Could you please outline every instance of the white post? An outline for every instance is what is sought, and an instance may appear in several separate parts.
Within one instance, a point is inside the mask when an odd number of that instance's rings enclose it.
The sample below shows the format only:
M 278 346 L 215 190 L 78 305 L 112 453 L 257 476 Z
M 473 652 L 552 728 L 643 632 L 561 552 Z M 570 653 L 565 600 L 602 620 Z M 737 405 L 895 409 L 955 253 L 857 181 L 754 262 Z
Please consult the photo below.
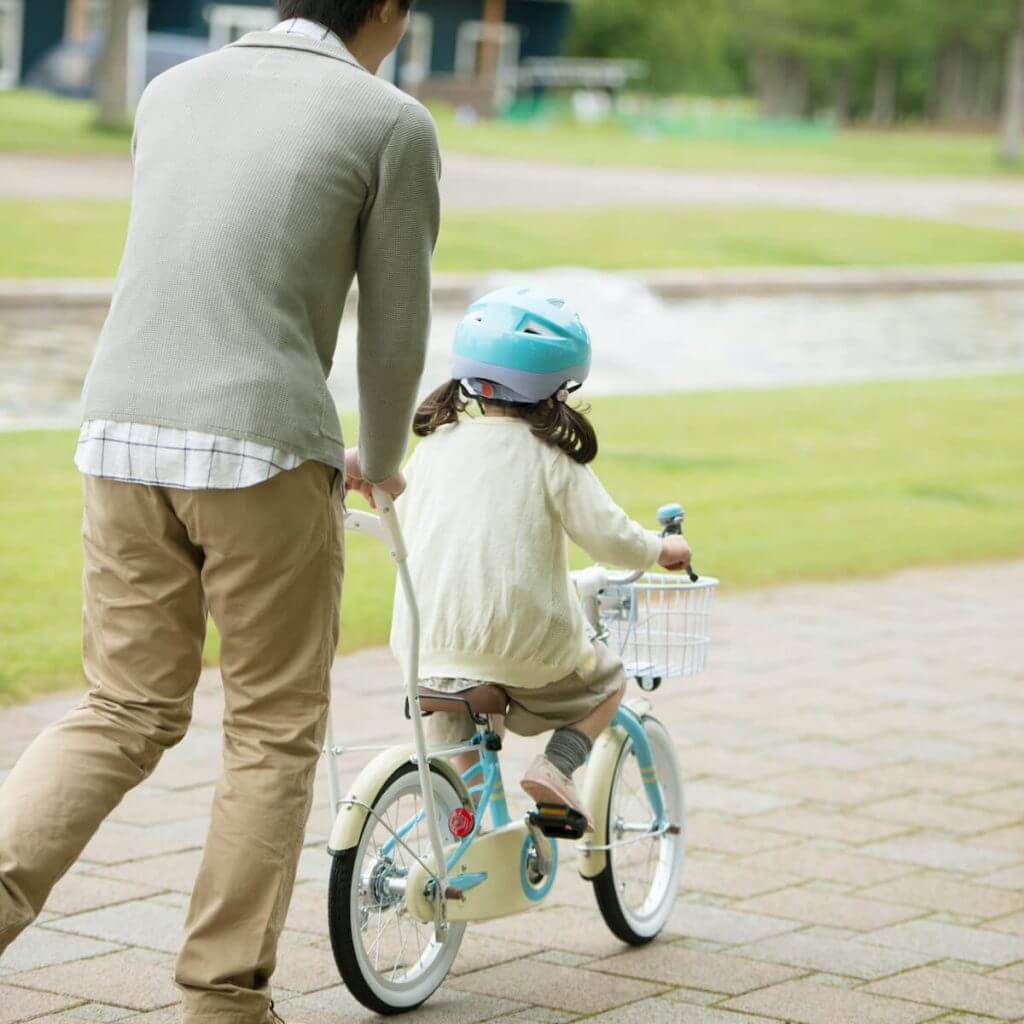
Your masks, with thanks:
M 130 121 L 145 84 L 147 5 L 143 0 L 110 0 L 107 6 L 103 49 L 101 54 L 96 96 L 100 111 L 100 123 L 114 127 L 126 125 Z
M 1021 156 L 1022 134 L 1024 130 L 1024 0 L 1018 0 L 1015 27 L 1009 44 L 1007 60 L 1000 155 L 1004 160 L 1014 163 L 1018 162 Z

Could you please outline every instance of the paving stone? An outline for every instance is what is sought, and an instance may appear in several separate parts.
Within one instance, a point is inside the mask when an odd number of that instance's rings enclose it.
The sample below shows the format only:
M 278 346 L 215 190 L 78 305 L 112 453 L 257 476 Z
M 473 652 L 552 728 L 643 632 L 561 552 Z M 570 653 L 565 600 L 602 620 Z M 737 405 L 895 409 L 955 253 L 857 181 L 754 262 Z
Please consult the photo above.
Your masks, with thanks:
M 806 841 L 802 843 L 750 855 L 737 862 L 742 866 L 769 871 L 787 871 L 805 878 L 814 878 L 834 881 L 853 886 L 866 886 L 906 875 L 916 870 L 911 866 L 869 857 L 832 846 L 826 846 L 816 842 Z
M 574 953 L 562 950 L 545 950 L 534 955 L 532 959 L 546 963 L 569 967 L 577 967 L 592 962 L 593 957 L 583 954 Z
M 463 993 L 449 984 L 441 988 L 426 1005 L 416 1010 L 414 1014 L 416 1024 L 471 1024 L 520 1011 L 525 1008 L 522 1000 L 492 998 L 485 995 Z M 379 1024 L 381 1017 L 367 1010 L 356 1001 L 342 985 L 333 987 L 277 1003 L 277 1009 L 289 1024 Z
M 197 797 L 190 791 L 178 792 L 162 789 L 148 782 L 126 795 L 107 820 L 120 824 L 135 826 L 163 825 L 207 815 L 210 807 L 209 797 Z
M 727 861 L 712 860 L 706 856 L 694 855 L 687 858 L 683 880 L 683 886 L 690 891 L 714 893 L 737 898 L 745 898 L 788 887 L 800 881 L 796 876 L 777 872 L 768 872 L 746 867 Z
M 460 947 L 459 953 L 452 970 L 452 974 L 461 974 L 468 973 L 503 962 L 532 956 L 541 951 L 539 945 L 526 944 L 508 939 L 498 939 L 483 933 L 472 924 L 467 931 Z
M 683 987 L 673 989 L 660 998 L 668 999 L 699 1006 L 708 1006 L 720 1001 L 724 998 L 721 993 L 711 992 Z
M 497 939 L 508 939 L 521 944 L 566 950 L 595 957 L 609 956 L 622 951 L 625 944 L 613 936 L 596 910 L 573 908 L 553 908 L 473 925 L 472 930 Z
M 139 826 L 120 824 L 107 820 L 82 852 L 82 861 L 95 864 L 116 864 L 147 857 L 203 847 L 209 826 L 207 815 L 198 815 L 187 819 L 157 825 Z
M 295 886 L 285 925 L 287 929 L 306 932 L 324 936 L 329 934 L 327 914 L 328 897 L 327 888 L 316 882 L 308 882 Z
M 867 991 L 970 1012 L 1005 1018 L 1014 1017 L 1024 1009 L 1024 986 L 1010 981 L 959 972 L 946 971 L 930 967 L 926 967 L 873 983 L 866 987 Z
M 752 942 L 773 935 L 795 930 L 799 925 L 778 918 L 746 913 L 688 902 L 681 902 L 676 905 L 666 927 L 667 932 L 734 945 Z
M 171 890 L 187 894 L 193 889 L 202 857 L 202 850 L 195 850 L 147 858 L 115 865 L 91 865 L 86 869 L 89 876 L 107 878 L 137 884 L 151 883 L 163 890 Z
M 936 1024 L 992 1024 L 993 1017 L 988 1016 L 979 1016 L 974 1014 L 957 1012 L 952 1012 L 935 1018 Z M 1016 1022 L 1016 1024 L 1021 1024 L 1021 1022 Z
M 155 966 L 126 951 L 41 969 L 17 975 L 16 981 L 18 985 L 141 1010 L 153 1009 L 177 1003 L 179 996 L 169 971 Z
M 726 814 L 739 817 L 763 813 L 796 804 L 795 799 L 760 792 L 756 790 L 714 782 L 709 780 L 698 780 L 688 784 L 686 788 L 687 808 Z
M 979 874 L 993 871 L 1013 863 L 1019 858 L 1011 853 L 938 837 L 913 836 L 904 838 L 896 838 L 864 846 L 862 852 L 871 856 L 934 868 Z M 997 883 L 988 878 L 981 878 L 981 883 L 993 885 Z M 1024 882 L 1024 870 L 1020 878 Z
M 1018 808 L 1024 806 L 1024 785 L 1019 784 L 1011 786 L 1002 786 L 980 793 L 974 793 L 962 798 L 958 801 L 970 806 L 999 811 L 1009 808 Z
M 812 772 L 797 772 L 792 774 L 756 780 L 754 784 L 758 790 L 791 797 L 801 801 L 809 799 L 853 806 L 905 792 L 904 787 L 892 788 L 858 780 L 854 777 L 832 774 L 819 770 Z
M 521 998 L 527 993 L 529 1001 L 547 1007 L 593 1014 L 658 993 L 664 987 L 644 982 L 528 960 L 506 963 L 452 979 L 448 984 L 460 989 L 499 998 Z
M 634 950 L 588 964 L 587 969 L 702 990 L 736 995 L 798 976 L 803 972 L 799 970 L 732 956 L 727 956 L 688 949 L 678 944 L 658 942 Z
M 81 1000 L 51 993 L 33 991 L 28 989 L 11 987 L 5 984 L 0 984 L 0 1024 L 10 1024 L 40 1017 L 44 1014 L 52 1014 L 78 1003 Z
M 274 988 L 283 988 L 298 993 L 304 993 L 337 984 L 339 976 L 332 952 L 326 943 L 311 944 L 306 935 L 284 932 L 279 947 L 277 961 L 278 966 L 273 978 Z
M 767 1018 L 706 1007 L 681 1004 L 667 996 L 659 998 L 648 999 L 604 1013 L 589 1019 L 594 1024 L 778 1024 Z
M 736 904 L 737 910 L 766 914 L 818 925 L 840 927 L 864 931 L 871 931 L 921 916 L 920 909 L 813 891 L 805 886 L 783 890 L 754 898 Z
M 1012 981 L 1024 984 L 1024 961 L 1023 962 L 992 972 L 991 977 Z
M 35 926 L 24 930 L 3 953 L 3 966 L 13 972 L 29 971 L 36 968 L 58 964 L 118 950 L 118 945 L 72 935 L 68 935 L 46 928 Z
M 931 921 L 913 921 L 867 934 L 860 940 L 870 944 L 889 946 L 928 954 L 936 958 L 951 958 L 994 966 L 1004 966 L 1024 958 L 1024 939 L 1018 937 Z
M 974 837 L 973 841 L 979 845 L 1012 851 L 1017 853 L 1024 857 L 1024 824 L 1016 824 L 1009 827 L 994 830 Z
M 1008 914 L 1024 906 L 1024 894 L 951 879 L 948 875 L 936 872 L 921 872 L 861 890 L 856 895 L 864 898 L 986 918 Z M 992 926 L 998 928 L 998 924 L 993 922 Z
M 539 1007 L 529 1007 L 500 1019 L 517 1024 L 564 1024 L 577 1019 L 576 1015 L 562 1011 Z
M 60 916 L 80 913 L 114 904 L 147 897 L 159 891 L 160 886 L 155 887 L 108 879 L 103 879 L 80 872 L 71 872 L 64 876 L 51 891 L 46 903 L 46 909 Z
M 109 1022 L 118 1021 L 133 1015 L 135 1011 L 123 1007 L 92 1002 L 79 1005 L 63 1012 L 59 1015 L 62 1020 L 62 1024 L 75 1024 L 79 1021 L 101 1022 L 99 1024 L 109 1024 Z
M 748 956 L 822 972 L 832 972 L 861 979 L 876 979 L 928 963 L 933 956 L 906 950 L 872 945 L 837 937 L 826 929 L 812 928 L 762 940 L 736 949 L 737 955 Z
M 777 811 L 770 814 L 743 819 L 748 826 L 804 836 L 830 839 L 851 843 L 864 843 L 893 836 L 907 830 L 901 825 L 875 821 L 850 814 L 823 814 L 797 808 Z
M 992 886 L 1002 887 L 1019 891 L 1024 890 L 1024 864 L 1020 864 L 1014 867 L 994 872 L 977 879 L 980 883 Z
M 788 982 L 729 1000 L 721 1007 L 779 1018 L 800 1024 L 913 1024 L 935 1016 L 935 1009 L 885 997 L 799 981 Z
M 1024 937 L 1024 911 L 998 918 L 998 919 L 985 922 L 984 927 L 989 928 L 996 931 L 1000 931 Z
M 788 846 L 794 841 L 790 834 L 775 833 L 761 828 L 756 829 L 734 824 L 724 819 L 708 815 L 687 812 L 687 845 L 690 850 L 704 850 L 739 855 L 752 854 L 777 847 Z
M 161 1009 L 140 1014 L 135 1014 L 122 1020 L 118 1024 L 181 1024 L 181 1009 L 177 1007 L 166 1007 Z
M 1011 814 L 979 810 L 957 805 L 948 801 L 917 794 L 896 799 L 877 803 L 859 809 L 859 813 L 870 818 L 877 818 L 903 824 L 915 825 L 919 827 L 968 834 L 990 832 L 998 827 L 1011 823 L 1016 816 Z
M 51 926 L 56 929 L 127 945 L 140 946 L 169 953 L 176 953 L 181 943 L 185 914 L 183 909 L 164 906 L 149 899 L 126 903 L 60 919 Z

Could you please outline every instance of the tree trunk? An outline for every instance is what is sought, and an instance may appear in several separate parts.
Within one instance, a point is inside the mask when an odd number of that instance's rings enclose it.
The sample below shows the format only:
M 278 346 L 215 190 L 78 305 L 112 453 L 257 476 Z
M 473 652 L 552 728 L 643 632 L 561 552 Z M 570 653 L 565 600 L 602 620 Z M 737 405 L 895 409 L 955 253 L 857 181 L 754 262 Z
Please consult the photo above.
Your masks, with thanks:
M 505 23 L 506 11 L 506 0 L 484 0 L 483 9 L 483 21 L 485 28 L 485 33 L 481 45 L 479 59 L 479 73 L 481 77 L 490 78 L 494 76 L 498 65 L 499 57 L 499 40 L 498 31 L 500 26 Z
M 809 90 L 809 80 L 805 63 L 798 57 L 757 50 L 753 60 L 753 78 L 758 95 L 762 115 L 769 118 L 778 117 L 801 117 L 806 112 Z
M 146 3 L 142 0 L 108 0 L 103 47 L 99 62 L 96 95 L 96 100 L 99 107 L 99 123 L 106 127 L 122 127 L 130 122 L 144 82 Z
M 65 24 L 65 34 L 68 39 L 76 41 L 82 41 L 88 34 L 88 9 L 87 0 L 68 0 Z
M 1024 0 L 1018 0 L 1015 28 L 1010 38 L 1007 57 L 1000 154 L 1003 160 L 1014 163 L 1020 162 L 1024 127 Z
M 849 65 L 845 63 L 836 68 L 834 92 L 834 106 L 836 123 L 840 126 L 844 126 L 850 124 L 852 105 L 851 72 Z
M 880 56 L 877 61 L 875 71 L 873 106 L 871 119 L 876 125 L 889 126 L 894 122 L 896 110 L 897 66 L 894 56 Z

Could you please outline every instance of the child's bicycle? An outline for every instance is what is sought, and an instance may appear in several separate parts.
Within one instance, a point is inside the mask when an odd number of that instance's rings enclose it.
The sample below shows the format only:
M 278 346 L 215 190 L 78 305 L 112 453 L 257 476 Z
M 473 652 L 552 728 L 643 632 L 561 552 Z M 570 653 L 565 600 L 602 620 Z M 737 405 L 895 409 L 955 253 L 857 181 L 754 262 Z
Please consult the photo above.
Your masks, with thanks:
M 522 818 L 512 818 L 506 800 L 500 767 L 501 736 L 487 718 L 505 711 L 504 695 L 497 687 L 484 685 L 456 696 L 421 695 L 418 688 L 418 611 L 406 562 L 406 552 L 391 498 L 375 491 L 378 514 L 348 511 L 345 528 L 375 535 L 389 545 L 410 610 L 412 629 L 406 669 L 406 714 L 411 720 L 414 744 L 389 748 L 335 746 L 330 722 L 327 743 L 333 823 L 330 839 L 329 929 L 335 961 L 348 990 L 367 1008 L 387 1015 L 419 1007 L 442 984 L 457 956 L 467 922 L 499 918 L 538 907 L 553 888 L 558 864 L 557 839 L 575 839 L 579 871 L 593 883 L 599 909 L 613 934 L 636 946 L 652 940 L 666 924 L 676 898 L 684 856 L 685 832 L 683 782 L 670 735 L 643 698 L 623 702 L 610 727 L 597 741 L 587 764 L 583 797 L 594 822 L 594 832 L 583 835 L 584 821 L 563 806 L 539 806 Z M 620 652 L 628 671 L 647 690 L 657 689 L 662 677 L 694 674 L 703 668 L 709 643 L 711 601 L 717 579 L 653 574 L 613 574 L 596 565 L 573 576 L 595 634 Z M 426 748 L 422 714 L 470 713 L 478 729 L 467 743 L 433 750 Z M 346 795 L 340 798 L 334 758 L 344 752 L 378 750 Z M 667 506 L 658 513 L 666 532 L 681 532 L 683 514 L 680 506 Z M 461 777 L 446 758 L 465 752 L 479 752 L 479 761 Z M 489 813 L 490 829 L 481 828 Z

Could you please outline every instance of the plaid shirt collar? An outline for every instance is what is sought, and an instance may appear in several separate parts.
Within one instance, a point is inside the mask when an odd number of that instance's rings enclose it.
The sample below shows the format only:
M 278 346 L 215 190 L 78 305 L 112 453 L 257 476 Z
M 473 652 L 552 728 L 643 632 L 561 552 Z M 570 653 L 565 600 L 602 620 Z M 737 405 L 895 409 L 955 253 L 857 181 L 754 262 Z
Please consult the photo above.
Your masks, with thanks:
M 347 50 L 339 36 L 318 22 L 296 17 L 281 22 L 270 31 L 287 34 L 303 36 L 328 45 L 333 45 L 347 53 Z

